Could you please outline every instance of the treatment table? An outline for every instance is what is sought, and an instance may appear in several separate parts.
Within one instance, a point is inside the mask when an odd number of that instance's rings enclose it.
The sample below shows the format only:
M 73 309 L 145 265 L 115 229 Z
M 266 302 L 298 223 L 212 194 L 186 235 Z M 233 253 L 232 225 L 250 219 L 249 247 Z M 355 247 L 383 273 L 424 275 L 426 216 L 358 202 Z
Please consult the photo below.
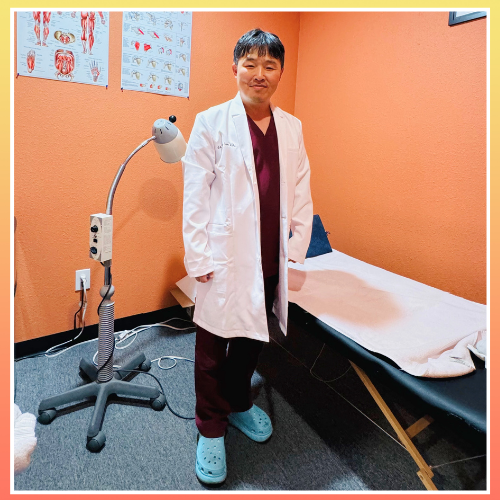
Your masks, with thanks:
M 411 455 L 418 467 L 417 475 L 428 490 L 437 490 L 432 480 L 433 473 L 411 440 L 434 420 L 427 415 L 423 417 L 407 429 L 403 428 L 375 387 L 372 379 L 393 388 L 422 403 L 426 411 L 460 420 L 476 432 L 486 435 L 486 394 L 487 380 L 484 362 L 475 359 L 476 371 L 459 377 L 445 378 L 430 378 L 416 377 L 400 370 L 391 360 L 369 351 L 305 311 L 296 304 L 289 303 L 289 320 L 317 337 L 336 352 L 346 357 L 396 433 L 400 441 Z
M 289 271 L 289 322 L 294 323 L 309 334 L 314 335 L 336 352 L 346 357 L 407 450 L 418 467 L 417 475 L 428 490 L 437 490 L 432 480 L 433 472 L 411 440 L 434 420 L 426 415 L 406 429 L 402 427 L 377 390 L 371 379 L 392 388 L 416 401 L 427 412 L 452 419 L 463 429 L 471 430 L 473 435 L 483 438 L 486 434 L 487 424 L 487 372 L 484 361 L 474 356 L 473 361 L 475 370 L 460 376 L 450 376 L 434 378 L 411 375 L 387 356 L 364 347 L 333 327 L 338 320 L 339 329 L 349 327 L 349 321 L 342 322 L 343 306 L 349 307 L 347 303 L 337 307 L 337 316 L 328 316 L 329 325 L 294 302 L 292 278 Z M 428 307 L 431 320 L 426 323 L 439 332 L 441 327 L 449 325 L 452 332 L 462 320 L 451 316 L 461 315 L 460 307 L 464 312 L 464 318 L 471 319 L 466 328 L 473 327 L 477 321 L 481 324 L 485 306 L 467 301 L 367 264 L 332 250 L 319 216 L 315 214 L 311 241 L 304 268 L 313 274 L 319 274 L 314 269 L 317 261 L 323 261 L 325 267 L 331 266 L 333 281 L 338 276 L 351 276 L 346 270 L 359 273 L 354 279 L 361 284 L 347 299 L 360 300 L 360 307 L 371 307 L 370 296 L 363 304 L 363 294 L 370 294 L 367 282 L 378 283 L 380 287 L 372 297 L 382 297 L 381 303 L 387 300 L 386 283 L 394 279 L 393 289 L 405 300 L 411 295 L 410 304 L 429 294 L 430 299 L 427 304 L 417 303 L 409 322 L 412 328 L 411 318 L 417 318 L 418 325 L 425 324 L 421 311 Z M 332 299 L 323 300 L 322 309 L 316 305 L 320 299 L 317 295 L 322 286 L 324 292 L 336 286 L 328 279 L 309 286 L 309 301 L 302 296 L 302 304 L 306 304 L 310 310 L 327 310 L 326 304 L 331 304 Z M 376 346 L 377 335 L 385 330 L 383 326 L 365 337 L 369 340 L 376 339 L 370 345 Z M 339 302 L 343 300 L 342 285 L 337 285 L 341 291 L 332 292 L 332 297 L 338 297 Z M 418 327 L 412 329 L 412 335 L 418 336 Z M 370 326 L 362 325 L 361 330 L 370 331 Z M 378 319 L 377 313 L 372 311 L 372 317 Z M 450 364 L 458 369 L 464 365 Z M 392 326 L 398 333 L 399 324 Z M 438 310 L 440 300 L 444 308 Z M 354 281 L 352 277 L 344 282 Z M 446 318 L 442 318 L 444 310 Z

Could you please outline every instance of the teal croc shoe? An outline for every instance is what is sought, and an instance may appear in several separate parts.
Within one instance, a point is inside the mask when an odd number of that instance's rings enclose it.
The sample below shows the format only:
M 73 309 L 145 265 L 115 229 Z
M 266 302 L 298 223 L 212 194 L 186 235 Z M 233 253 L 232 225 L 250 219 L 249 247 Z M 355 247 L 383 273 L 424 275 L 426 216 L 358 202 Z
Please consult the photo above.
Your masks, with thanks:
M 254 404 L 250 409 L 244 412 L 232 412 L 228 417 L 229 423 L 240 430 L 247 436 L 254 441 L 259 442 L 267 441 L 271 436 L 273 430 L 270 418 L 264 411 Z
M 225 449 L 224 442 L 224 437 L 214 438 L 208 438 L 198 435 L 198 440 L 196 458 L 196 467 L 195 467 L 197 478 L 203 483 L 209 485 L 218 485 L 224 482 L 227 474 Z

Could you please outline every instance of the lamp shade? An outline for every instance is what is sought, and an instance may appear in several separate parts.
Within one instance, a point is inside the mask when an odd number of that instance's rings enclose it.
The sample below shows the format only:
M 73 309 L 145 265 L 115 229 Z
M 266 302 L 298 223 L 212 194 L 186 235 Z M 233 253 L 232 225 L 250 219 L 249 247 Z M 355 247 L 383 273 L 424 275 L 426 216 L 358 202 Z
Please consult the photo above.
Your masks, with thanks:
M 162 161 L 169 163 L 175 163 L 179 161 L 185 153 L 187 145 L 179 129 L 172 123 L 168 120 L 164 119 L 157 119 L 152 128 L 152 132 L 155 137 L 154 142 L 155 147 Z

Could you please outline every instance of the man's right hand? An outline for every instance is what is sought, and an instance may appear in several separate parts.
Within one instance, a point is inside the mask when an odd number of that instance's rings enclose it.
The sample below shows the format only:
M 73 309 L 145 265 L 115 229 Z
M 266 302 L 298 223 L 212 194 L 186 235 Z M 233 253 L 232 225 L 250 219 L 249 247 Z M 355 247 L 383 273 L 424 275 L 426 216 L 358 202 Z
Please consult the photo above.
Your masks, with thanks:
M 194 278 L 199 282 L 205 283 L 207 282 L 211 279 L 213 279 L 213 277 L 214 273 L 212 272 L 208 273 L 208 274 Z

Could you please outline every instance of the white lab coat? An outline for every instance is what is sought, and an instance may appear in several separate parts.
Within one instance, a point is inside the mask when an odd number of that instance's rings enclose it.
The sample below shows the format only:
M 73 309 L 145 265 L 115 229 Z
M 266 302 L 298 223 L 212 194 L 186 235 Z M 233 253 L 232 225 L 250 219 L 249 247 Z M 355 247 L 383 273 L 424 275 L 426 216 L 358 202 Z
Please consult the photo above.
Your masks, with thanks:
M 246 337 L 268 342 L 269 336 L 266 317 L 260 241 L 260 206 L 252 143 L 245 109 L 238 92 L 236 98 L 197 114 L 185 155 L 182 159 L 184 183 L 183 218 L 183 234 L 185 249 L 184 263 L 189 276 L 196 277 L 214 272 L 214 277 L 206 283 L 197 283 L 196 301 L 193 321 L 206 330 L 221 337 Z M 304 263 L 311 236 L 313 214 L 310 187 L 310 168 L 303 142 L 301 121 L 277 107 L 271 106 L 278 135 L 280 167 L 280 199 L 281 209 L 279 272 L 280 279 L 273 307 L 282 331 L 286 336 L 288 309 L 288 259 Z M 294 235 L 289 239 L 290 227 Z

